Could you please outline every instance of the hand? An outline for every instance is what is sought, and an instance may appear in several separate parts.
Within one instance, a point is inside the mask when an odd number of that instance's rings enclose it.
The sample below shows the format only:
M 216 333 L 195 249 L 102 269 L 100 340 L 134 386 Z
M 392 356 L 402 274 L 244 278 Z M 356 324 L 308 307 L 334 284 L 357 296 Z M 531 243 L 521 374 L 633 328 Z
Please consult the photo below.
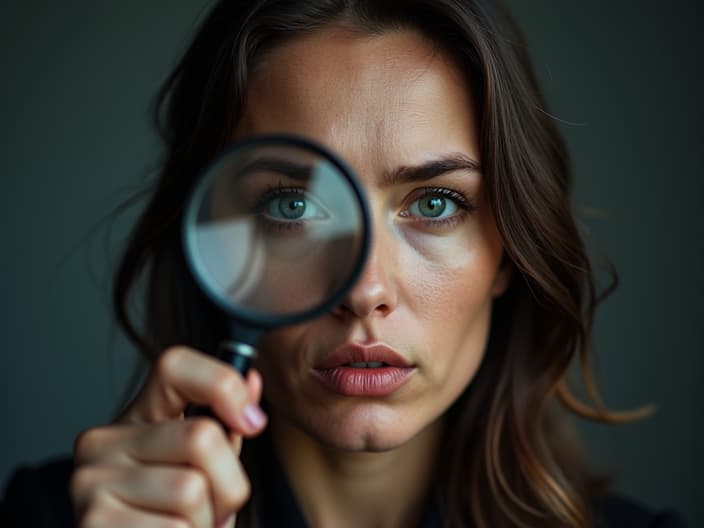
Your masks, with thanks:
M 135 399 L 115 424 L 86 430 L 77 437 L 74 452 L 76 465 L 71 484 L 71 494 L 79 525 L 84 528 L 117 526 L 205 528 L 234 526 L 236 514 L 248 500 L 250 491 L 249 482 L 239 461 L 242 437 L 256 436 L 264 429 L 267 419 L 258 404 L 262 390 L 262 380 L 257 371 L 251 369 L 246 379 L 225 363 L 186 347 L 175 347 L 165 351 L 154 367 L 149 379 Z M 212 418 L 198 417 L 184 418 L 184 410 L 191 404 L 209 407 L 228 430 Z

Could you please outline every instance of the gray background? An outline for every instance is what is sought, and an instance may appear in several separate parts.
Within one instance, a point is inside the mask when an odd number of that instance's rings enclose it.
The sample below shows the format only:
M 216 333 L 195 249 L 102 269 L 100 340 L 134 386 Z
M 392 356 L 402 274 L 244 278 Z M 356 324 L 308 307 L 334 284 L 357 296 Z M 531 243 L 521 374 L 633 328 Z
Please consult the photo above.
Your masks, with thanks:
M 134 211 L 111 223 L 100 223 L 101 218 L 142 183 L 158 158 L 158 144 L 145 116 L 149 100 L 185 46 L 207 0 L 94 2 L 88 0 L 3 2 L 0 30 L 0 150 L 3 190 L 0 194 L 0 234 L 4 249 L 0 263 L 0 321 L 4 365 L 0 372 L 2 431 L 0 457 L 0 482 L 7 478 L 12 467 L 70 451 L 75 434 L 83 428 L 108 421 L 119 400 L 133 354 L 115 328 L 109 311 L 108 278 Z M 610 257 L 620 271 L 621 287 L 602 307 L 596 324 L 602 386 L 607 404 L 616 409 L 630 409 L 649 402 L 659 405 L 654 418 L 620 428 L 582 424 L 595 464 L 620 475 L 617 488 L 656 507 L 673 506 L 683 513 L 693 527 L 704 515 L 699 477 L 703 473 L 702 397 L 698 390 L 704 346 L 699 319 L 704 282 L 699 271 L 703 245 L 700 149 L 704 85 L 698 32 L 703 13 L 697 2 L 510 1 L 527 39 L 554 114 L 569 142 L 576 170 L 576 204 L 603 212 L 583 220 L 599 250 Z

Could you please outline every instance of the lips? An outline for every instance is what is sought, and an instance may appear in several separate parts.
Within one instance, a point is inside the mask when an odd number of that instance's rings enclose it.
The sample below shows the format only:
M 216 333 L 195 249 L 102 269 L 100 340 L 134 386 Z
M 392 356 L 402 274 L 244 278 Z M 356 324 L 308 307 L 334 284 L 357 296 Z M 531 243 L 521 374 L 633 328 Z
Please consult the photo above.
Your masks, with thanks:
M 334 350 L 312 369 L 311 373 L 315 379 L 328 389 L 340 395 L 347 396 L 388 396 L 401 387 L 417 369 L 400 355 L 390 348 L 380 344 L 369 346 L 354 344 L 346 344 Z
M 322 361 L 316 365 L 315 369 L 328 369 L 343 366 L 348 366 L 355 363 L 381 363 L 387 366 L 406 368 L 413 366 L 407 360 L 390 348 L 384 345 L 378 344 L 369 346 L 365 346 L 356 344 L 346 344 L 336 349 L 324 357 Z

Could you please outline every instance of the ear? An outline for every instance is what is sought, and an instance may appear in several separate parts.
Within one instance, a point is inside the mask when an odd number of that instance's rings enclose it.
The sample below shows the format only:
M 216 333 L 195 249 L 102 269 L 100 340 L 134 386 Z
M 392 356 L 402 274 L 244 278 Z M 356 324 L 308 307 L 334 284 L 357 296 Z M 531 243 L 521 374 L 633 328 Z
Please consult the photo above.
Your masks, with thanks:
M 512 261 L 504 251 L 495 276 L 491 291 L 494 298 L 497 298 L 504 294 L 510 284 L 511 279 L 514 271 L 514 266 Z

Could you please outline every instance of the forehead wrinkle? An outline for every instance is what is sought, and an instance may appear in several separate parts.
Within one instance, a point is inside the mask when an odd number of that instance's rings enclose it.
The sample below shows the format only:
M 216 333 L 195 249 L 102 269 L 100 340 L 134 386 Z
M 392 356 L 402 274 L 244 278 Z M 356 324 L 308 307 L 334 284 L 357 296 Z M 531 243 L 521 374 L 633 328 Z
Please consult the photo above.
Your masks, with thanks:
M 431 70 L 437 55 L 434 51 L 429 51 L 426 63 L 420 67 L 403 69 L 401 79 L 385 77 L 380 80 L 388 92 L 396 96 L 384 99 L 384 108 L 382 109 L 373 104 L 364 109 L 366 114 L 366 124 L 371 125 L 370 130 L 373 139 L 369 142 L 373 147 L 367 154 L 375 161 L 374 166 L 387 169 L 389 158 L 412 159 L 417 146 L 399 140 L 415 133 L 422 134 L 424 129 L 432 125 L 433 116 L 429 112 L 428 99 L 439 94 L 440 82 L 438 72 Z M 397 67 L 399 59 L 392 59 Z

